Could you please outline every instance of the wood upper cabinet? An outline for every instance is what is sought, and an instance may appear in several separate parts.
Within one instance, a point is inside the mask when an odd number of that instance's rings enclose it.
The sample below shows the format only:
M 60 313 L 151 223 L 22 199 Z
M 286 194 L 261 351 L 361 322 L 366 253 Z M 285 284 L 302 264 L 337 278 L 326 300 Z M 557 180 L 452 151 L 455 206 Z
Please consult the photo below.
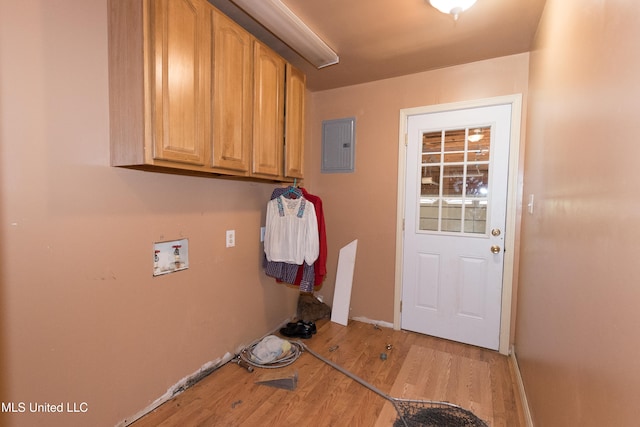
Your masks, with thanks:
M 253 155 L 252 176 L 276 179 L 283 177 L 284 123 L 284 105 L 285 61 L 273 51 L 258 41 L 254 41 L 254 86 L 253 149 Z
M 285 141 L 284 176 L 290 178 L 296 178 L 300 179 L 304 177 L 304 134 L 306 76 L 299 70 L 287 63 L 286 70 L 286 80 L 285 89 L 286 93 L 285 116 Z
M 144 166 L 200 168 L 208 164 L 210 155 L 211 125 L 211 65 L 213 8 L 206 0 L 141 0 L 133 1 L 109 0 L 109 47 L 111 146 L 113 165 L 140 167 Z
M 111 165 L 155 171 L 179 173 L 195 173 L 208 176 L 231 175 L 279 181 L 302 177 L 304 98 L 304 75 L 286 64 L 283 58 L 257 40 L 238 25 L 222 14 L 206 0 L 108 0 L 110 120 L 111 130 Z M 286 155 L 285 150 L 285 84 L 291 85 L 287 92 Z
M 210 108 L 211 74 L 211 35 L 212 9 L 204 0 L 162 0 L 149 3 L 149 19 L 151 23 L 149 42 L 149 76 L 151 103 L 151 114 L 154 139 L 154 149 L 153 158 L 199 165 L 203 165 L 208 161 L 211 132 Z
M 249 173 L 251 162 L 251 154 L 253 99 L 252 87 L 253 67 L 253 37 L 238 25 L 224 15 L 216 11 L 214 15 L 214 64 L 213 87 L 213 142 L 212 167 L 245 173 Z

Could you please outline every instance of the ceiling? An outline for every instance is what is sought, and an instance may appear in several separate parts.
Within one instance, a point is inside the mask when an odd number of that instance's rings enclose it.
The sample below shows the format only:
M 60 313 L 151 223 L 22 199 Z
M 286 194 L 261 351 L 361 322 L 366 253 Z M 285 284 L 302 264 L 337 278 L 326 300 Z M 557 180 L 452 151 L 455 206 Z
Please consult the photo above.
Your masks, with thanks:
M 356 84 L 529 51 L 546 0 L 480 0 L 469 10 L 461 14 L 457 21 L 431 7 L 426 0 L 282 0 L 286 5 L 326 42 L 340 57 L 340 63 L 318 70 L 298 55 L 228 0 L 208 0 L 215 6 L 272 48 L 307 75 L 307 86 L 312 92 Z

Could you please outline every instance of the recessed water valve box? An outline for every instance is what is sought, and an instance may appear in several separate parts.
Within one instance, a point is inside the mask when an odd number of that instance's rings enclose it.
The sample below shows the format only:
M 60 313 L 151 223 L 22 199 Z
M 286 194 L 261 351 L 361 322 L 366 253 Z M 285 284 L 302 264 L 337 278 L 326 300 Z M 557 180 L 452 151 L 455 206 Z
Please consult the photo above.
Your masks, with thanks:
M 189 260 L 188 239 L 182 239 L 180 240 L 154 243 L 153 266 L 153 275 L 156 276 L 170 273 L 182 270 L 188 269 L 189 265 Z

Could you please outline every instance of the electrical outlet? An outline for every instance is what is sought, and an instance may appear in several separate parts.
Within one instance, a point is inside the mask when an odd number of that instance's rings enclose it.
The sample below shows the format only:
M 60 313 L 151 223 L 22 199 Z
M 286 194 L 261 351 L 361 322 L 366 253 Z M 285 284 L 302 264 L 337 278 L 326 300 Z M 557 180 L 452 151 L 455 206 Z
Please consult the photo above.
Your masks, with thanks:
M 227 248 L 234 247 L 235 245 L 235 230 L 227 230 L 226 233 L 226 246 Z

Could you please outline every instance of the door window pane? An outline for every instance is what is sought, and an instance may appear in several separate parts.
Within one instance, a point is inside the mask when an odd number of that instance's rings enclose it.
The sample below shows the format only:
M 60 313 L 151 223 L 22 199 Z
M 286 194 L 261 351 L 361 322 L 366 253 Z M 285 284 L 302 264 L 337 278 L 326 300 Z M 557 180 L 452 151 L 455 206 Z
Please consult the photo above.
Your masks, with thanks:
M 468 157 L 469 161 L 489 161 L 490 149 L 490 127 L 483 127 L 481 128 L 476 128 L 469 131 L 468 141 Z
M 442 133 L 438 131 L 439 132 L 435 132 L 427 133 L 423 134 L 423 142 L 422 146 L 423 162 L 431 163 L 435 162 L 439 164 L 442 150 Z
M 488 164 L 477 164 L 473 165 L 468 165 L 466 169 L 466 193 L 467 197 L 478 198 L 486 198 L 488 191 L 488 186 L 489 182 L 488 175 Z
M 441 191 L 442 196 L 447 197 L 454 197 L 461 198 L 464 190 L 464 165 L 456 165 L 452 166 L 448 165 L 443 165 L 443 187 Z
M 440 165 L 436 166 L 422 166 L 421 187 L 421 196 L 439 196 L 440 170 Z
M 474 200 L 466 205 L 465 212 L 465 233 L 473 233 L 486 234 L 486 224 L 487 204 L 486 200 Z
M 444 163 L 452 163 L 456 162 L 460 163 L 464 161 L 465 147 L 465 129 L 460 129 L 456 130 L 449 130 L 444 133 Z
M 442 208 L 441 227 L 441 231 L 448 232 L 461 232 L 462 220 L 461 221 L 462 214 L 462 203 L 455 200 L 447 200 Z

